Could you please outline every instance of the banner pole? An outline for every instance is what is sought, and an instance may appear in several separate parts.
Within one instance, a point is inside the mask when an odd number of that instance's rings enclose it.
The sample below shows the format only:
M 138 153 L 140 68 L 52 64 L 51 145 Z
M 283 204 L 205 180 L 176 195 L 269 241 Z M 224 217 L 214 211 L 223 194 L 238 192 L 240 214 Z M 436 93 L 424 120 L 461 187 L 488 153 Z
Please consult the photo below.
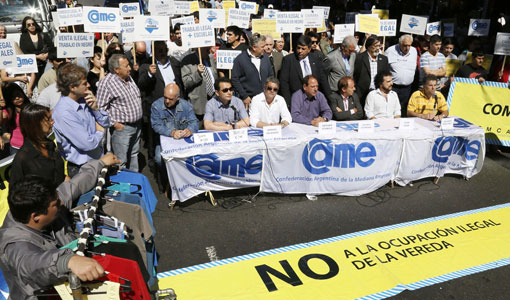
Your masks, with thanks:
M 385 37 L 387 36 L 383 36 L 382 49 L 382 53 L 384 53 L 385 47 Z
M 507 56 L 505 54 L 504 58 L 500 72 L 501 76 L 501 78 L 502 78 L 506 62 L 506 60 Z
M 292 33 L 290 33 L 290 51 L 288 52 L 293 52 L 292 43 Z
M 102 48 L 103 56 L 105 56 L 106 44 L 105 40 L 104 39 L 104 32 L 101 32 L 101 38 L 103 47 Z
M 231 79 L 231 69 L 229 69 L 229 79 Z
M 152 54 L 152 64 L 155 64 L 155 52 L 154 45 L 154 41 L 151 41 L 151 45 L 152 49 L 151 48 Z
M 197 50 L 199 54 L 200 65 L 201 64 L 203 64 L 202 60 L 201 49 L 202 48 L 197 48 Z
M 133 61 L 134 61 L 133 65 L 134 65 L 138 64 L 136 62 L 136 42 L 135 42 L 132 49 L 133 55 Z

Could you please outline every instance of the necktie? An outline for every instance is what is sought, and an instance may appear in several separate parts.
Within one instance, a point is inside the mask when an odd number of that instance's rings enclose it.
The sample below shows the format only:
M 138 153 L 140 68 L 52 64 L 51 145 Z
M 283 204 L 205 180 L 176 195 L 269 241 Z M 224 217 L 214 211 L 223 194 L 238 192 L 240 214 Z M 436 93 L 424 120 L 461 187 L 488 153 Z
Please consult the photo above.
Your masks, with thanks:
M 310 75 L 311 74 L 310 69 L 306 60 L 303 60 L 303 64 L 305 73 L 304 76 Z
M 203 75 L 206 85 L 206 89 L 207 97 L 210 98 L 214 95 L 214 87 L 213 80 L 210 73 L 210 69 L 209 67 L 205 67 L 205 69 Z

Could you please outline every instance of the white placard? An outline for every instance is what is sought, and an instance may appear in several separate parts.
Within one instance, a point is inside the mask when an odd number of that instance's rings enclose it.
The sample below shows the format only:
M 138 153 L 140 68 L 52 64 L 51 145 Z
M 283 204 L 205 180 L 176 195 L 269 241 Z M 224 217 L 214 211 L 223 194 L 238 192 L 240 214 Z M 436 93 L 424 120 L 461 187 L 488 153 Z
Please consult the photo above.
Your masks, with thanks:
M 138 2 L 134 2 L 130 3 L 119 3 L 119 5 L 120 15 L 123 17 L 131 17 L 135 16 L 140 15 L 140 7 Z
M 214 133 L 212 132 L 204 132 L 200 133 L 194 133 L 193 136 L 194 143 L 197 144 L 214 143 Z
M 470 19 L 470 23 L 468 32 L 468 36 L 488 36 L 489 32 L 490 24 L 490 19 Z
M 131 43 L 136 41 L 136 37 L 134 33 L 135 29 L 135 23 L 134 19 L 125 19 L 121 21 L 121 33 L 122 43 Z
M 415 119 L 413 118 L 399 118 L 400 123 L 399 124 L 399 131 L 403 131 L 408 132 L 414 129 Z
M 266 19 L 276 19 L 276 15 L 278 11 L 279 10 L 269 9 L 264 9 L 264 13 L 263 18 Z
M 307 28 L 321 28 L 324 24 L 324 13 L 323 9 L 302 9 L 301 11 L 303 15 L 304 19 L 304 27 Z
M 322 9 L 324 13 L 324 19 L 328 19 L 329 18 L 330 8 L 329 6 L 312 6 L 313 9 Z
M 229 141 L 232 142 L 237 142 L 248 141 L 248 128 L 245 127 L 245 128 L 230 130 L 229 131 Z
M 164 41 L 169 40 L 170 36 L 169 27 L 169 17 L 165 16 L 144 16 L 140 15 L 134 17 L 135 24 L 135 28 L 134 32 L 136 39 L 141 41 L 144 40 L 150 41 L 155 40 L 159 40 Z
M 380 32 L 379 36 L 396 36 L 397 19 L 381 19 L 380 22 Z
M 355 31 L 359 31 L 359 14 L 356 14 L 355 17 Z M 372 14 L 371 12 L 369 13 L 368 13 L 362 15 L 373 17 L 375 18 L 379 18 L 379 15 L 377 14 Z
M 65 26 L 80 25 L 84 23 L 83 18 L 83 12 L 82 7 L 75 7 L 73 8 L 66 8 L 58 9 L 57 12 L 58 18 L 58 22 L 59 26 Z
M 304 26 L 304 20 L 302 12 L 278 12 L 276 20 L 276 28 L 278 33 L 303 33 L 305 29 Z
M 194 17 L 195 16 L 185 16 L 187 17 L 183 17 L 171 19 L 172 28 L 176 26 L 175 25 L 179 23 L 182 25 L 186 25 L 195 24 Z
M 228 26 L 234 25 L 239 27 L 240 28 L 249 28 L 250 14 L 249 12 L 234 8 L 230 8 L 229 10 L 228 21 Z
M 120 17 L 118 8 L 96 7 L 92 7 L 84 6 L 83 8 L 84 30 L 87 32 L 105 32 L 120 33 Z
M 222 9 L 200 9 L 199 12 L 199 16 L 200 24 L 206 25 L 210 25 L 214 28 L 225 28 L 225 11 Z
M 446 37 L 454 37 L 454 23 L 443 23 L 443 36 Z
M 190 14 L 191 8 L 191 2 L 189 1 L 174 1 L 174 4 L 175 8 L 174 8 L 176 16 L 181 14 L 184 15 Z
M 334 34 L 334 42 L 335 44 L 342 43 L 343 39 L 347 36 L 353 36 L 354 34 L 355 28 L 355 24 L 337 24 L 335 25 Z
M 356 22 L 356 15 L 359 13 L 355 12 L 346 12 L 345 23 L 348 24 L 355 24 Z
M 12 70 L 12 74 L 16 75 L 17 74 L 34 73 L 38 73 L 37 61 L 36 58 L 35 54 L 31 54 L 27 55 L 17 55 L 16 58 L 16 62 L 15 66 Z
M 497 34 L 494 52 L 495 55 L 510 55 L 510 33 L 504 33 L 498 32 Z
M 278 139 L 282 137 L 282 127 L 278 125 L 274 125 L 276 126 L 264 126 L 263 129 L 263 138 L 267 140 L 276 139 Z
M 56 11 L 52 11 L 51 13 L 53 21 L 55 28 L 57 28 L 57 29 L 61 26 L 59 25 L 58 12 Z
M 454 128 L 454 124 L 455 118 L 451 117 L 453 118 L 445 118 L 441 119 L 441 123 L 440 125 L 442 130 L 453 130 Z
M 217 50 L 216 52 L 217 64 L 217 68 L 220 69 L 229 69 L 229 70 L 233 68 L 233 64 L 234 60 L 242 51 L 238 50 Z
M 58 33 L 55 39 L 57 50 L 57 57 L 60 58 L 90 57 L 92 57 L 94 52 L 94 33 Z
M 441 35 L 441 21 L 436 21 L 438 22 L 428 23 L 427 22 L 426 30 L 426 34 L 430 36 L 435 35 Z
M 410 33 L 413 34 L 424 35 L 426 29 L 427 19 L 426 17 L 421 17 L 412 15 L 402 14 L 400 30 L 400 32 Z
M 336 122 L 334 121 L 330 121 L 328 122 L 320 122 L 318 128 L 318 134 L 321 136 L 333 137 L 336 133 Z
M 176 9 L 175 4 L 173 0 L 149 0 L 149 10 L 151 14 L 151 16 L 173 16 L 174 13 Z
M 364 120 L 358 122 L 358 132 L 361 133 L 370 133 L 374 132 L 375 124 L 373 120 Z
M 240 1 L 238 3 L 239 10 L 245 11 L 251 14 L 257 14 L 257 4 L 256 2 Z
M 15 42 L 10 40 L 4 39 L 0 39 L 0 69 L 11 68 L 12 68 L 16 65 L 17 61 L 15 48 L 14 44 Z
M 182 45 L 189 48 L 195 48 L 206 47 L 215 45 L 215 35 L 213 27 L 210 25 L 194 24 L 192 25 L 185 25 L 181 26 Z

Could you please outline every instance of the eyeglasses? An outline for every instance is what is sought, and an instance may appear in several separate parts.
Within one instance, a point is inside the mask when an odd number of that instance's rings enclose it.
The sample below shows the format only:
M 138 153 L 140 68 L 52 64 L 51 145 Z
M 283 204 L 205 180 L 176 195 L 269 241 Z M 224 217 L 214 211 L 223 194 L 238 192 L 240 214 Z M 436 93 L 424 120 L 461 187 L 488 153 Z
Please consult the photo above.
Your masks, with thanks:
M 35 23 L 26 23 L 27 28 L 28 27 L 35 26 Z
M 265 88 L 269 91 L 271 91 L 278 92 L 279 88 L 275 87 L 276 88 L 269 87 Z
M 232 87 L 228 88 L 225 88 L 221 90 L 221 92 L 226 93 L 230 91 L 231 92 L 235 91 L 234 90 L 234 88 Z

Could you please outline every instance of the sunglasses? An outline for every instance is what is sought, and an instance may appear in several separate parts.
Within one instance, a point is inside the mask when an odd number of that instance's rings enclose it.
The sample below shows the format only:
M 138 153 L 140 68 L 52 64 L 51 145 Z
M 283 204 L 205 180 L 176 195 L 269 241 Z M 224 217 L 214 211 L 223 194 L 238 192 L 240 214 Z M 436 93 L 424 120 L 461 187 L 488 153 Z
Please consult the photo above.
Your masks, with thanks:
M 311 41 L 312 44 L 318 44 L 318 41 Z
M 35 26 L 35 23 L 26 23 L 27 28 L 28 27 Z
M 265 88 L 269 91 L 271 91 L 278 92 L 279 88 L 275 87 L 276 88 L 269 87 Z
M 234 88 L 232 87 L 228 88 L 225 88 L 221 90 L 221 92 L 226 93 L 230 91 L 231 92 L 235 91 L 234 90 Z

